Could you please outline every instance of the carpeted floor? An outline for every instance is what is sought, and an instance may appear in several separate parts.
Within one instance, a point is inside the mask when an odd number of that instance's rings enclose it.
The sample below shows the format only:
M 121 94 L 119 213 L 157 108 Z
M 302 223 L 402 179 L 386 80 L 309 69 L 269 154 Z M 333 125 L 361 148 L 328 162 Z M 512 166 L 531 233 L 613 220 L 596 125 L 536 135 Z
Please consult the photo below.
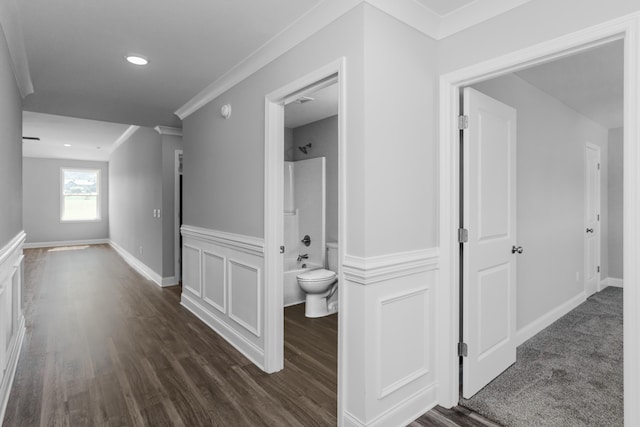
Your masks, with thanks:
M 517 362 L 472 398 L 468 400 L 462 400 L 461 404 L 507 427 L 558 426 L 566 427 L 583 426 L 623 426 L 623 289 L 609 287 L 591 297 L 581 305 L 517 348 Z

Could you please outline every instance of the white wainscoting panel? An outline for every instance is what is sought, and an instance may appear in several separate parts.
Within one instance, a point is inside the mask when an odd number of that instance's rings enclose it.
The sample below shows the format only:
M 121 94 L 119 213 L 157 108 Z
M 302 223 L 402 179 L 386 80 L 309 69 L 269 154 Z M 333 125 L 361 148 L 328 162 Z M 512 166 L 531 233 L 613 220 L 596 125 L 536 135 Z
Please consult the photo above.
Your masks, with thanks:
M 264 243 L 262 239 L 184 225 L 181 230 L 183 237 L 183 290 L 181 304 L 197 316 L 260 367 L 264 368 L 264 305 L 263 275 L 264 267 Z
M 0 421 L 4 418 L 6 408 L 24 336 L 25 328 L 22 294 L 24 272 L 23 257 L 23 247 L 26 236 L 24 232 L 19 232 L 10 242 L 0 249 Z
M 188 291 L 197 297 L 201 297 L 202 279 L 202 275 L 201 258 L 202 252 L 201 248 L 197 247 L 193 244 L 184 241 L 183 248 L 183 289 Z
M 226 302 L 226 285 L 225 287 L 227 273 L 226 268 L 227 260 L 225 256 L 204 250 L 202 254 L 203 266 L 203 276 L 202 280 L 203 288 L 203 299 L 213 307 L 223 314 L 227 313 Z
M 229 260 L 229 317 L 258 337 L 261 335 L 260 328 L 261 320 L 261 292 L 260 269 L 235 260 Z
M 430 249 L 363 258 L 346 255 L 343 267 L 344 279 L 342 294 L 349 308 L 342 318 L 345 323 L 343 343 L 345 355 L 343 371 L 348 384 L 343 423 L 350 426 L 371 426 L 406 425 L 436 405 L 435 348 L 435 296 L 439 271 L 439 254 L 437 249 Z

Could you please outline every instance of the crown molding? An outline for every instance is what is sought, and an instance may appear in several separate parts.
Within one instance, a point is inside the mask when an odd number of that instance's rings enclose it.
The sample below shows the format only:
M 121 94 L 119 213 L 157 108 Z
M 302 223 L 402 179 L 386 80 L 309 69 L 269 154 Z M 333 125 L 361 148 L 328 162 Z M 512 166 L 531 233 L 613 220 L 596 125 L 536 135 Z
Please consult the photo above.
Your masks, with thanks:
M 478 0 L 442 16 L 415 0 L 324 0 L 271 39 L 200 92 L 174 112 L 182 120 L 201 108 L 301 42 L 336 20 L 357 6 L 364 3 L 376 8 L 424 34 L 436 40 L 449 36 L 528 2 L 532 0 Z
M 532 0 L 483 0 L 481 1 L 475 1 L 467 5 L 453 11 L 441 17 L 442 21 L 436 38 L 439 40 L 471 27 L 529 2 Z
M 227 72 L 204 89 L 175 112 L 178 117 L 183 120 L 223 93 L 239 83 L 298 44 L 334 21 L 364 1 L 365 0 L 324 0 L 271 39 Z
M 157 126 L 153 129 L 161 135 L 169 135 L 182 137 L 183 133 L 181 128 L 172 127 L 164 126 Z
M 133 135 L 140 127 L 141 126 L 131 125 L 123 133 L 114 143 L 111 148 L 110 153 L 111 154 L 116 151 L 116 149 Z
M 5 37 L 8 47 L 11 59 L 11 65 L 22 99 L 34 92 L 34 90 L 29 68 L 22 30 L 21 22 L 17 5 L 14 0 L 4 0 L 0 2 L 0 26 Z

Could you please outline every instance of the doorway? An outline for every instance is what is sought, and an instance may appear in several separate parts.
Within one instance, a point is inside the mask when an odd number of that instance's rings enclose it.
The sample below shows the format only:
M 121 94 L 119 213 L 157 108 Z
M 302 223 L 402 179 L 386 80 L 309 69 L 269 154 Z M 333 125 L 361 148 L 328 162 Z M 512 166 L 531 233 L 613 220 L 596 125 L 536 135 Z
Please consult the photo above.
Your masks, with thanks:
M 337 201 L 338 268 L 337 274 L 338 284 L 343 282 L 343 266 L 345 238 L 345 165 L 346 139 L 345 100 L 344 59 L 340 59 L 321 68 L 275 91 L 267 96 L 265 102 L 266 109 L 265 176 L 265 342 L 265 371 L 276 372 L 284 369 L 284 273 L 283 266 L 286 250 L 284 228 L 284 191 L 285 105 L 326 87 L 333 85 L 337 85 L 337 126 L 338 130 Z M 338 414 L 341 410 L 343 379 L 341 367 L 343 355 L 342 349 L 343 331 L 342 313 L 349 308 L 340 302 L 337 318 L 337 380 Z M 344 301 L 342 286 L 337 286 L 338 301 Z
M 182 225 L 182 203 L 183 171 L 183 150 L 175 150 L 174 165 L 174 249 L 174 267 L 176 282 L 182 287 L 182 234 L 180 230 Z
M 633 21 L 619 21 L 550 42 L 491 61 L 442 76 L 441 81 L 441 110 L 442 114 L 441 131 L 441 206 L 442 284 L 444 291 L 440 295 L 440 328 L 442 332 L 440 343 L 439 371 L 444 373 L 441 378 L 440 403 L 446 406 L 454 406 L 458 399 L 459 372 L 457 368 L 458 359 L 455 342 L 458 336 L 460 311 L 456 303 L 460 297 L 460 266 L 458 258 L 458 220 L 460 212 L 457 202 L 459 194 L 459 148 L 455 142 L 458 133 L 459 89 L 472 84 L 583 51 L 616 40 L 624 40 L 625 72 L 624 144 L 625 154 L 624 190 L 625 200 L 625 233 L 632 241 L 637 237 L 638 231 L 631 219 L 637 217 L 636 206 L 637 202 L 635 174 L 630 168 L 637 168 L 637 160 L 634 156 L 637 152 L 635 137 L 638 133 L 638 124 L 634 122 L 639 94 L 637 76 L 638 63 L 635 34 L 637 24 Z M 640 320 L 631 314 L 640 306 L 640 293 L 631 287 L 625 288 L 624 299 L 625 402 L 637 401 L 640 382 L 639 369 L 630 362 L 640 356 L 639 338 L 631 332 L 639 327 Z M 635 283 L 637 268 L 629 265 L 638 253 L 626 238 L 624 244 L 624 278 L 629 283 Z M 633 425 L 638 416 L 637 409 L 625 405 L 625 421 Z

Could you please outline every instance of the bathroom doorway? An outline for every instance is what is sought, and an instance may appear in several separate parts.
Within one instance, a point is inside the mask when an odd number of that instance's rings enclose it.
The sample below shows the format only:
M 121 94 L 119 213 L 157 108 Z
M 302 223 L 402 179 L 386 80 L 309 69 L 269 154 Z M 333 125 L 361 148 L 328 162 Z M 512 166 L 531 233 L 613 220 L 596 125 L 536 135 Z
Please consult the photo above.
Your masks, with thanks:
M 266 140 L 265 191 L 265 365 L 267 372 L 290 371 L 321 393 L 314 398 L 321 399 L 328 410 L 326 416 L 334 417 L 339 413 L 341 381 L 340 369 L 342 326 L 341 288 L 344 226 L 344 121 L 344 87 L 340 78 L 344 61 L 337 61 L 278 90 L 266 98 L 266 116 L 267 136 Z M 322 274 L 328 288 L 316 295 L 315 289 L 304 291 L 299 284 L 298 276 L 310 274 L 314 282 L 318 274 Z

